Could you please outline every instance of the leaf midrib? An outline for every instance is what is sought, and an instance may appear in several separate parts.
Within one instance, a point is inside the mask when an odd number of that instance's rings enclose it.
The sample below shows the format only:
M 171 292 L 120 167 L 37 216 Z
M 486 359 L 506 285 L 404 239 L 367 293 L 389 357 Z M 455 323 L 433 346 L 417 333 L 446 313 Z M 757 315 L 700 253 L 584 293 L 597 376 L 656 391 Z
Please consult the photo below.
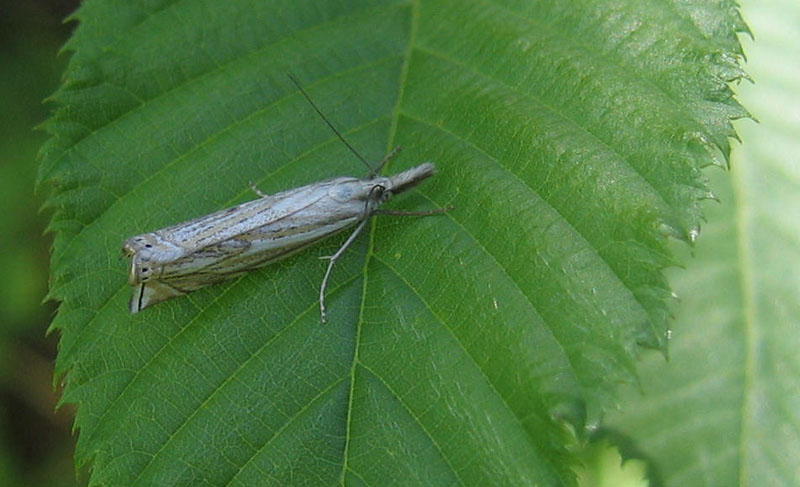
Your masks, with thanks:
M 733 197 L 733 212 L 735 223 L 737 253 L 739 273 L 739 287 L 742 298 L 741 308 L 743 317 L 744 360 L 742 368 L 743 376 L 741 415 L 739 419 L 738 462 L 738 479 L 741 483 L 748 478 L 748 446 L 751 442 L 748 434 L 752 427 L 751 422 L 753 415 L 750 404 L 757 377 L 758 337 L 755 290 L 753 242 L 748 238 L 755 233 L 750 230 L 750 221 L 752 205 L 746 175 L 747 164 L 740 164 L 738 171 L 732 171 L 731 178 Z
M 356 337 L 350 374 L 350 388 L 348 396 L 348 404 L 345 431 L 345 442 L 340 479 L 341 486 L 345 487 L 345 478 L 348 466 L 352 418 L 357 365 L 359 361 L 360 345 L 360 340 L 364 318 L 365 307 L 369 276 L 368 267 L 371 259 L 374 255 L 374 245 L 376 225 L 374 219 L 369 225 L 369 242 L 366 250 L 362 272 L 363 277 L 362 284 L 362 292 L 357 323 Z M 411 0 L 411 23 L 408 42 L 403 57 L 404 57 L 398 82 L 398 90 L 395 105 L 392 111 L 390 127 L 385 152 L 389 154 L 395 142 L 397 129 L 406 86 L 410 61 L 416 40 L 419 24 L 419 0 Z

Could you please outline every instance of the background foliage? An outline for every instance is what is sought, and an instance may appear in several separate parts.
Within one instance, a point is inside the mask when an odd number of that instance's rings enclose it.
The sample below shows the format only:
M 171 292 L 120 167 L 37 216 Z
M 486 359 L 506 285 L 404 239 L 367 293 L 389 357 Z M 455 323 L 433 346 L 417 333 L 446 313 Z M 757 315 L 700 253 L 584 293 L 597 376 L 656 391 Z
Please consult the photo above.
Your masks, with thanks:
M 674 271 L 670 277 L 680 298 L 668 364 L 652 355 L 642 362 L 642 396 L 634 391 L 624 397 L 625 414 L 610 419 L 610 424 L 632 437 L 633 444 L 652 461 L 659 478 L 666 485 L 696 486 L 715 485 L 796 485 L 800 480 L 800 444 L 797 359 L 800 283 L 800 228 L 797 217 L 800 213 L 800 169 L 797 158 L 800 136 L 800 70 L 796 61 L 800 55 L 800 7 L 795 1 L 744 2 L 744 13 L 756 41 L 746 43 L 747 69 L 756 84 L 743 83 L 738 93 L 760 123 L 743 122 L 738 126 L 744 144 L 734 154 L 731 173 L 715 176 L 712 186 L 721 203 L 708 205 L 708 221 L 692 258 L 687 258 L 688 272 Z
M 33 130 L 49 113 L 41 101 L 56 89 L 66 62 L 57 60 L 56 54 L 68 37 L 70 29 L 61 24 L 63 17 L 76 6 L 64 2 L 57 6 L 46 2 L 1 2 L 0 9 L 0 265 L 4 277 L 0 281 L 0 485 L 30 487 L 60 485 L 67 487 L 76 483 L 73 455 L 72 420 L 71 407 L 66 407 L 54 415 L 58 392 L 53 390 L 52 369 L 56 351 L 57 336 L 44 337 L 56 304 L 41 305 L 47 290 L 47 265 L 50 240 L 42 237 L 48 218 L 38 212 L 43 199 L 34 195 L 32 190 L 36 172 L 36 154 L 46 138 L 46 134 Z

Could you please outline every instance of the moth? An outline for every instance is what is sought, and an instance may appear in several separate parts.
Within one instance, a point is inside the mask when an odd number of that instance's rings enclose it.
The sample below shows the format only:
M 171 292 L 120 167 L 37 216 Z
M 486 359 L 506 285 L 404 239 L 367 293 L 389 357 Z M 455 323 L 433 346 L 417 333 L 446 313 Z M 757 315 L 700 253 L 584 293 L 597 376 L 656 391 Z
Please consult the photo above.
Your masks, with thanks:
M 270 195 L 264 194 L 251 185 L 260 198 L 239 205 L 155 231 L 135 236 L 124 242 L 123 254 L 131 259 L 129 281 L 132 287 L 130 310 L 133 314 L 168 299 L 186 294 L 211 284 L 232 278 L 282 259 L 347 228 L 355 226 L 355 230 L 336 253 L 331 256 L 320 288 L 319 303 L 322 323 L 326 321 L 325 292 L 334 265 L 356 238 L 371 217 L 377 214 L 408 215 L 427 215 L 441 213 L 449 209 L 415 212 L 380 210 L 380 206 L 396 194 L 408 191 L 435 173 L 434 164 L 427 162 L 392 176 L 378 176 L 380 169 L 399 152 L 398 146 L 377 165 L 366 178 L 341 177 L 318 182 Z M 291 79 L 311 105 L 345 145 L 369 167 L 368 162 L 356 152 L 319 109 L 291 74 Z

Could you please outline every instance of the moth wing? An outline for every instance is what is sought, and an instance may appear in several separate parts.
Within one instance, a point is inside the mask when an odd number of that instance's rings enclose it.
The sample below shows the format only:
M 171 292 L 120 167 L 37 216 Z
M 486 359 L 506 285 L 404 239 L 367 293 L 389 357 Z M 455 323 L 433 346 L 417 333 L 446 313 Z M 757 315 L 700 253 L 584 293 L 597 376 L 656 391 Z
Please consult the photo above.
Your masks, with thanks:
M 123 248 L 132 258 L 129 280 L 133 289 L 129 308 L 133 313 L 176 296 L 181 296 L 209 284 L 238 275 L 294 252 L 313 243 L 314 239 L 286 243 L 272 252 L 264 252 L 245 258 L 238 257 L 236 265 L 231 266 L 230 258 L 241 252 L 225 252 L 226 259 L 214 256 L 216 247 L 237 247 L 241 245 L 243 251 L 251 246 L 240 244 L 256 238 L 261 238 L 258 229 L 292 216 L 328 197 L 330 187 L 358 178 L 337 178 L 263 197 L 239 205 L 153 232 L 130 238 Z M 225 260 L 225 269 L 207 268 L 208 263 L 200 264 L 206 253 L 210 255 L 209 260 L 219 260 L 218 268 Z M 205 273 L 192 273 L 188 268 L 206 268 Z
M 133 290 L 130 301 L 130 309 L 131 313 L 136 313 L 148 307 L 174 297 L 184 295 L 185 293 L 158 280 L 153 279 L 133 286 Z
M 337 180 L 331 180 L 293 189 L 247 202 L 218 212 L 157 231 L 160 236 L 185 249 L 186 253 L 179 258 L 209 246 L 215 245 L 292 215 L 309 207 L 328 195 L 328 189 Z

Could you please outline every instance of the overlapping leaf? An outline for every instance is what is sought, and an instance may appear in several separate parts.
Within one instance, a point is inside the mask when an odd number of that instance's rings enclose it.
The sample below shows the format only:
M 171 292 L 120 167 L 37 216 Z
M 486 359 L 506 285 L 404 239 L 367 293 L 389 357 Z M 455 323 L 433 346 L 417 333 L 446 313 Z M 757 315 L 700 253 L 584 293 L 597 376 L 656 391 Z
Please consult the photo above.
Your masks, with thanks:
M 733 185 L 725 173 L 713 183 L 721 204 L 713 205 L 689 271 L 674 273 L 675 290 L 681 297 L 668 367 L 659 356 L 644 361 L 642 377 L 644 394 L 628 394 L 624 414 L 613 417 L 610 427 L 630 437 L 657 470 L 659 485 L 690 487 L 712 485 L 795 486 L 800 478 L 800 445 L 797 337 L 800 289 L 798 247 L 800 240 L 800 199 L 797 195 L 800 179 L 796 157 L 800 131 L 798 85 L 800 78 L 793 62 L 800 54 L 800 36 L 796 28 L 800 13 L 797 3 L 778 1 L 763 2 L 742 2 L 757 42 L 748 44 L 748 69 L 757 83 L 743 83 L 739 93 L 761 123 L 741 123 L 743 144 L 734 155 L 732 163 Z

